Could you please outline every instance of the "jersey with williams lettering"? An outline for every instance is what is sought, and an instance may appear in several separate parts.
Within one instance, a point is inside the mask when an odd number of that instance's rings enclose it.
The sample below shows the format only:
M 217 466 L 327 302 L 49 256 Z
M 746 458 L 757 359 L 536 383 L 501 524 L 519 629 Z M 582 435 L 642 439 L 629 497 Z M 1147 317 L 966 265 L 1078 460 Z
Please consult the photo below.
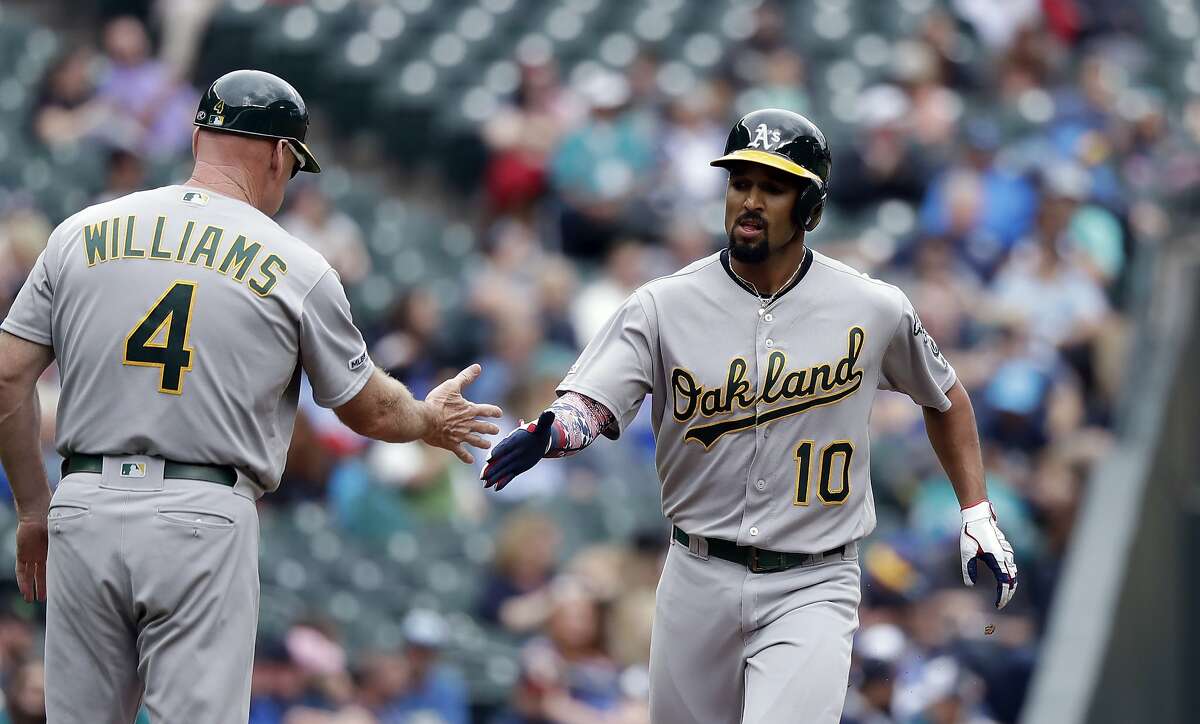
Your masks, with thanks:
M 663 512 L 685 532 L 785 552 L 821 552 L 861 538 L 873 530 L 876 520 L 870 481 L 869 417 L 876 389 L 903 391 L 918 404 L 945 411 L 951 404 L 946 394 L 957 378 L 901 290 L 808 249 L 798 277 L 769 305 L 733 275 L 725 250 L 639 288 L 590 342 L 558 388 L 560 394 L 571 390 L 595 399 L 612 412 L 620 429 L 631 422 L 646 395 L 650 393 Z
M 250 474 L 265 491 L 277 487 L 296 414 L 301 368 L 308 374 L 318 404 L 336 407 L 358 394 L 373 370 L 338 276 L 321 256 L 247 203 L 188 186 L 170 186 L 133 194 L 85 209 L 56 227 L 0 329 L 54 349 L 61 376 L 56 445 L 61 454 L 150 454 L 181 462 L 232 465 Z

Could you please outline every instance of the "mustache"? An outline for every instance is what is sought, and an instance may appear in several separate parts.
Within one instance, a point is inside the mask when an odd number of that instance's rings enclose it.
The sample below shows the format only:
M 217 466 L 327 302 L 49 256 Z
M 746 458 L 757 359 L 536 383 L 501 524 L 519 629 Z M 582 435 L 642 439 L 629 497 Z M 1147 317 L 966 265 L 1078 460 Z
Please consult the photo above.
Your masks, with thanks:
M 738 216 L 735 221 L 735 226 L 744 222 L 752 220 L 758 222 L 764 229 L 767 225 L 767 220 L 759 214 L 754 212 L 747 212 Z

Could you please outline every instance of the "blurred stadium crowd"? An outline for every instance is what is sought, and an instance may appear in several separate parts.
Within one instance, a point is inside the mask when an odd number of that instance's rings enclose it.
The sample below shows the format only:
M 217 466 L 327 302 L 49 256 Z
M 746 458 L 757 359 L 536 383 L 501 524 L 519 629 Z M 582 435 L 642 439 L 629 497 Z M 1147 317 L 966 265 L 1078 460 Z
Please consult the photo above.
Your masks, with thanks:
M 872 418 L 874 491 L 881 521 L 862 553 L 864 595 L 845 721 L 860 724 L 1016 721 L 1089 469 L 1105 454 L 1119 400 L 1137 380 L 1137 354 L 1128 362 L 1132 304 L 1145 290 L 1141 269 L 1200 173 L 1200 19 L 1187 0 L 825 1 L 375 0 L 102 0 L 83 11 L 73 3 L 6 2 L 0 9 L 0 316 L 4 313 L 55 223 L 88 203 L 186 177 L 197 89 L 232 67 L 258 67 L 285 75 L 306 97 L 316 117 L 309 141 L 328 172 L 294 182 L 280 224 L 324 253 L 344 278 L 375 361 L 421 394 L 471 360 L 485 368 L 470 397 L 502 405 L 512 418 L 536 416 L 580 348 L 634 287 L 722 247 L 723 172 L 709 167 L 733 119 L 754 107 L 779 106 L 810 115 L 833 145 L 832 206 L 810 244 L 905 290 L 972 395 L 979 419 L 992 499 L 1021 564 L 1022 588 L 1002 616 L 990 611 L 990 591 L 963 589 L 956 560 L 958 506 L 924 436 L 919 407 L 883 393 Z M 304 396 L 281 491 L 262 500 L 262 612 L 253 687 L 252 724 L 645 723 L 650 619 L 667 528 L 659 513 L 651 433 L 645 416 L 619 441 L 534 469 L 499 495 L 483 495 L 474 470 L 429 447 L 367 444 Z M 23 605 L 8 579 L 0 608 L 1 722 L 42 722 L 37 611 Z M 57 475 L 52 442 L 56 381 L 46 378 L 43 393 L 47 468 Z M 12 510 L 0 511 L 6 560 L 13 560 Z

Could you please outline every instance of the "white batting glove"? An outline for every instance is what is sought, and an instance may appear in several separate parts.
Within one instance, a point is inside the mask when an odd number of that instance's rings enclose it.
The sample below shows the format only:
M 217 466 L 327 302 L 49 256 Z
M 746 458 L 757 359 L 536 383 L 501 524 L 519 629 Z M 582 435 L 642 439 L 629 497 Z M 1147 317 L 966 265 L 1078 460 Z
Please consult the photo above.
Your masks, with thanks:
M 1001 609 L 1009 602 L 1017 587 L 1017 569 L 1013 556 L 1013 549 L 998 526 L 996 516 L 990 502 L 986 500 L 962 510 L 963 523 L 960 533 L 960 551 L 964 584 L 972 587 L 977 579 L 977 561 L 982 560 L 993 573 L 997 582 L 996 608 Z

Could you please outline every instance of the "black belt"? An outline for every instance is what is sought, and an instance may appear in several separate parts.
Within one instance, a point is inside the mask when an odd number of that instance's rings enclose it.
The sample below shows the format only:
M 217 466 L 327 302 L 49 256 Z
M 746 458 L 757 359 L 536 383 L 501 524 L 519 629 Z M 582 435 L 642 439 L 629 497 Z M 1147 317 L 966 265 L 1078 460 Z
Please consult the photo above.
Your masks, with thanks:
M 708 555 L 745 566 L 753 573 L 766 573 L 786 570 L 794 567 L 819 563 L 826 557 L 835 555 L 839 556 L 844 553 L 845 546 L 839 546 L 823 553 L 814 554 L 790 553 L 765 550 L 749 546 L 741 546 L 731 541 L 720 539 L 706 538 Z M 673 525 L 673 536 L 675 540 L 690 548 L 690 536 L 678 527 Z
M 228 466 L 183 463 L 166 460 L 164 464 L 163 478 L 168 479 L 185 479 L 203 481 L 233 487 L 237 481 L 237 472 L 235 468 Z M 83 472 L 99 474 L 103 472 L 103 457 L 98 455 L 78 454 L 70 454 L 63 461 L 61 470 L 63 478 L 70 474 Z

